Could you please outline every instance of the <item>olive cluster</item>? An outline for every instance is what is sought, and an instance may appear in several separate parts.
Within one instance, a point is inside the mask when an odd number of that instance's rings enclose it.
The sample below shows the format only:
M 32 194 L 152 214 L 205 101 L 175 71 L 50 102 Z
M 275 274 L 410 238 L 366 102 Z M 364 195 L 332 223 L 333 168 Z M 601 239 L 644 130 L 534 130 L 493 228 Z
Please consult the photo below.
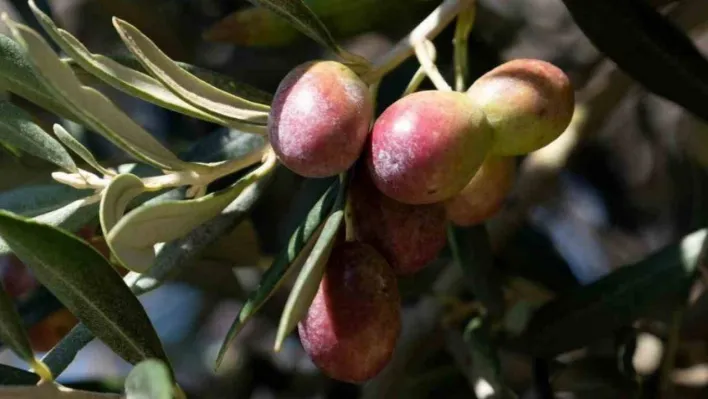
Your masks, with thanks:
M 402 97 L 374 119 L 373 100 L 369 87 L 349 67 L 333 61 L 309 62 L 294 69 L 281 82 L 273 102 L 268 126 L 270 142 L 281 163 L 299 175 L 315 178 L 334 176 L 352 169 L 352 180 L 349 188 L 351 240 L 336 245 L 328 261 L 326 272 L 307 315 L 298 325 L 301 342 L 314 363 L 330 377 L 349 382 L 364 382 L 379 373 L 390 360 L 400 331 L 400 302 L 395 276 L 415 273 L 435 258 L 446 243 L 446 222 L 465 226 L 481 223 L 498 211 L 513 184 L 515 171 L 514 157 L 534 151 L 552 142 L 567 128 L 574 111 L 574 94 L 567 76 L 555 66 L 539 60 L 519 59 L 502 64 L 476 80 L 466 93 L 447 91 L 421 91 Z

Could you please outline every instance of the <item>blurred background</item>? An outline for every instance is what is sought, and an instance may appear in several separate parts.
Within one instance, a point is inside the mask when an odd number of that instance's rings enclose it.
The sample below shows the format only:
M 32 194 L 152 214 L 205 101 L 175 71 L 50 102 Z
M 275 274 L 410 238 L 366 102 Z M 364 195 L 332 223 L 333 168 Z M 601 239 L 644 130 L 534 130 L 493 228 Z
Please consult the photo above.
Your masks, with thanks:
M 478 0 L 477 22 L 469 41 L 471 80 L 511 58 L 539 58 L 561 67 L 574 82 L 578 107 L 574 121 L 562 138 L 536 153 L 519 159 L 518 180 L 503 210 L 488 223 L 497 266 L 505 272 L 521 275 L 556 293 L 566 292 L 634 262 L 708 222 L 708 127 L 673 104 L 649 94 L 603 57 L 579 30 L 560 0 Z M 280 354 L 271 351 L 276 325 L 288 290 L 282 289 L 236 339 L 221 369 L 212 371 L 215 354 L 246 295 L 258 282 L 261 273 L 298 223 L 298 218 L 329 182 L 302 179 L 282 169 L 252 217 L 221 240 L 177 280 L 141 298 L 171 357 L 180 383 L 191 398 L 406 398 L 483 396 L 483 388 L 473 385 L 465 372 L 467 359 L 460 358 L 461 332 L 447 326 L 464 317 L 467 291 L 446 253 L 423 273 L 401 281 L 404 303 L 404 332 L 393 362 L 378 378 L 363 387 L 337 383 L 320 376 L 292 335 Z M 110 23 L 113 15 L 131 22 L 157 43 L 173 59 L 208 68 L 273 93 L 281 78 L 294 66 L 308 60 L 332 56 L 268 12 L 238 0 L 36 0 L 37 4 L 65 29 L 77 36 L 92 52 L 116 56 L 128 54 Z M 432 0 L 305 0 L 347 48 L 370 59 L 384 53 L 440 3 Z M 18 301 L 37 351 L 48 351 L 76 322 L 15 258 L 0 258 L 2 280 Z M 229 140 L 229 131 L 151 105 L 102 86 L 116 103 L 162 141 L 183 152 L 206 140 Z M 685 316 L 674 376 L 681 397 L 708 397 L 708 305 L 699 286 L 692 297 L 698 304 Z M 628 391 L 613 370 L 617 361 L 601 344 L 586 362 L 553 379 L 554 387 L 568 398 L 625 398 Z M 58 381 L 70 386 L 120 391 L 120 381 L 131 368 L 99 342 L 92 342 Z M 0 151 L 0 192 L 24 185 L 49 183 L 50 166 L 34 158 Z M 705 1 L 652 1 L 708 52 L 708 8 Z M 653 322 L 640 322 L 634 368 L 650 377 L 657 369 L 667 329 L 659 316 Z M 506 352 L 501 358 L 511 386 L 527 398 L 534 398 L 531 360 Z M 411 59 L 385 78 L 380 88 L 379 111 L 399 97 L 418 65 Z M 129 160 L 100 136 L 63 121 L 107 165 L 119 165 Z M 439 69 L 451 78 L 453 24 L 435 40 Z M 41 32 L 24 1 L 1 0 L 0 9 Z M 58 119 L 19 98 L 14 98 L 48 127 Z M 0 353 L 0 363 L 22 364 L 7 351 Z M 450 306 L 431 300 L 442 292 L 450 294 Z M 95 231 L 88 227 L 84 236 L 93 237 Z M 106 250 L 99 237 L 94 244 Z

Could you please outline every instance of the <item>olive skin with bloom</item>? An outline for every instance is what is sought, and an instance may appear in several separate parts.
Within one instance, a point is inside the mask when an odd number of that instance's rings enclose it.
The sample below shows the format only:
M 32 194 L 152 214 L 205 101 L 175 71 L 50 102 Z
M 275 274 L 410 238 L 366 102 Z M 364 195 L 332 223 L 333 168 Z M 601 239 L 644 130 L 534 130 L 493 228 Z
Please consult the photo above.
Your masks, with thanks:
M 563 71 L 548 62 L 531 59 L 517 59 L 505 63 L 495 68 L 476 80 L 467 92 L 468 96 L 481 107 L 494 131 L 494 144 L 491 152 L 496 155 L 509 156 L 526 154 L 541 148 L 555 140 L 569 126 L 574 110 L 574 92 L 569 79 Z
M 280 161 L 290 170 L 304 177 L 317 178 L 333 176 L 346 171 L 359 157 L 364 147 L 373 116 L 373 101 L 369 88 L 351 69 L 340 63 L 332 61 L 315 61 L 303 64 L 295 68 L 281 81 L 273 99 L 268 124 L 268 131 L 270 142 Z
M 371 245 L 384 256 L 397 275 L 409 275 L 417 272 L 434 260 L 447 243 L 446 230 L 446 213 L 442 203 L 418 205 L 405 204 L 394 200 L 382 194 L 375 186 L 365 168 L 357 168 L 350 184 L 350 194 L 352 213 L 352 223 L 354 234 L 357 240 Z
M 304 349 L 317 367 L 330 378 L 351 383 L 362 383 L 376 376 L 390 361 L 401 329 L 400 298 L 395 275 L 383 257 L 369 245 L 357 242 L 347 242 L 334 247 L 330 256 L 324 276 L 306 316 L 298 325 L 299 336 Z
M 514 157 L 507 157 L 489 156 L 469 183 L 459 194 L 446 202 L 445 206 L 448 220 L 459 226 L 472 226 L 483 222 L 491 217 L 501 209 L 514 184 L 516 173 L 516 163 Z
M 374 183 L 382 193 L 400 202 L 414 205 L 435 203 L 448 199 L 457 194 L 470 181 L 485 158 L 492 144 L 492 131 L 482 111 L 463 93 L 443 91 L 420 91 L 401 98 L 386 109 L 375 122 L 372 132 L 367 157 L 368 167 Z

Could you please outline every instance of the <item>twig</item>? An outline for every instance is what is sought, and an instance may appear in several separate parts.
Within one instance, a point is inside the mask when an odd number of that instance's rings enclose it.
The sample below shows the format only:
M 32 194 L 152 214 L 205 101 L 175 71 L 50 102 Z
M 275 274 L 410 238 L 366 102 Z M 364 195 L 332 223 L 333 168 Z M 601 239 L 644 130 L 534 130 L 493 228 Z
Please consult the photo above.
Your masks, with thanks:
M 460 92 L 465 91 L 467 85 L 468 71 L 468 38 L 473 28 L 476 15 L 476 1 L 472 1 L 470 5 L 461 12 L 458 16 L 454 39 L 454 53 L 455 75 L 455 90 Z
M 403 39 L 397 43 L 395 47 L 374 63 L 374 67 L 370 72 L 363 76 L 364 81 L 369 82 L 375 82 L 381 79 L 385 75 L 402 63 L 410 56 L 414 53 L 414 46 L 426 40 L 431 40 L 439 34 L 455 17 L 463 8 L 469 6 L 473 0 L 446 0 Z
M 432 58 L 432 54 L 427 50 L 431 47 L 434 48 L 434 45 L 428 40 L 415 44 L 414 48 L 415 54 L 425 73 L 439 91 L 452 91 L 452 89 L 446 81 L 439 71 Z
M 416 91 L 425 79 L 427 75 L 424 68 L 420 66 L 412 78 L 402 95 L 404 97 Z M 426 40 L 425 43 L 429 55 L 431 60 L 435 62 L 437 55 L 435 47 L 429 40 Z

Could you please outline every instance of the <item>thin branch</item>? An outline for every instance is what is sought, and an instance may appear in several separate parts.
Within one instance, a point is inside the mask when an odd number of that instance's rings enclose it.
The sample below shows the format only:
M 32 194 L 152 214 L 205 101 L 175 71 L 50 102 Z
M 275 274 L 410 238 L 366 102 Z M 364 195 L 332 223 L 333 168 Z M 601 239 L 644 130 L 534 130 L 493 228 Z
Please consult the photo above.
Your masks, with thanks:
M 414 46 L 426 40 L 431 40 L 439 34 L 455 17 L 463 8 L 469 6 L 473 0 L 446 0 L 403 39 L 397 43 L 395 47 L 374 63 L 374 68 L 362 78 L 367 82 L 375 82 L 379 80 L 406 60 L 410 56 L 414 53 Z
M 427 40 L 414 46 L 414 50 L 417 58 L 423 69 L 428 77 L 439 91 L 452 91 L 452 89 L 441 74 L 431 57 L 428 48 L 434 44 Z
M 425 79 L 427 75 L 424 68 L 421 65 L 415 73 L 402 95 L 404 97 L 418 90 L 419 87 Z M 435 62 L 437 54 L 435 47 L 429 40 L 426 40 L 425 43 L 429 55 L 431 60 Z
M 468 70 L 468 38 L 473 28 L 476 15 L 476 1 L 472 1 L 470 5 L 461 12 L 458 16 L 454 39 L 454 53 L 455 75 L 455 90 L 460 92 L 465 91 L 467 86 Z

